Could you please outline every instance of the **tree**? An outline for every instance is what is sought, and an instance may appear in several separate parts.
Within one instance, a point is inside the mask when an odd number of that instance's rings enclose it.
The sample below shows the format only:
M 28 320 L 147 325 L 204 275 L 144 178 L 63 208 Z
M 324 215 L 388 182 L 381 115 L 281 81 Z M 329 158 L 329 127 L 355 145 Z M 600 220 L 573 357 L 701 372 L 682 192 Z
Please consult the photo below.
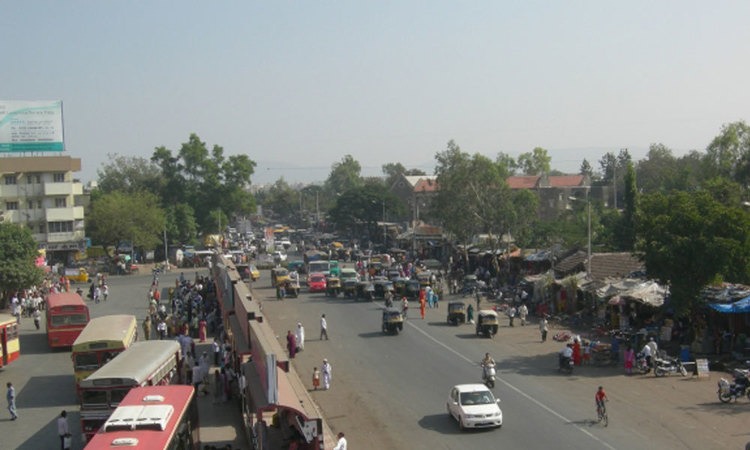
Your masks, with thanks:
M 515 175 L 517 170 L 519 169 L 519 165 L 513 157 L 503 152 L 499 152 L 496 158 L 496 163 L 499 167 L 503 167 L 505 172 L 510 176 Z
M 546 149 L 540 147 L 536 147 L 529 153 L 522 153 L 518 158 L 517 163 L 523 173 L 527 175 L 541 175 L 547 173 L 549 173 L 550 169 L 551 158 Z
M 677 158 L 674 157 L 671 149 L 662 144 L 651 144 L 648 152 L 646 156 L 643 160 L 638 161 L 636 171 L 639 187 L 644 193 L 661 192 L 667 193 L 676 186 L 675 179 L 679 168 Z
M 619 250 L 632 251 L 635 243 L 635 219 L 637 208 L 638 194 L 636 184 L 636 175 L 634 167 L 632 163 L 627 164 L 624 179 L 624 204 L 623 213 L 619 221 L 618 228 L 617 238 Z
M 750 216 L 738 206 L 729 207 L 716 200 L 706 191 L 693 192 L 674 192 L 667 195 L 659 193 L 644 196 L 641 200 L 636 222 L 637 251 L 649 275 L 670 286 L 672 308 L 681 316 L 693 311 L 700 305 L 699 294 L 702 289 L 713 282 L 723 281 L 745 283 L 749 281 L 750 241 L 748 231 L 750 227 Z
M 378 227 L 378 223 L 390 217 L 396 217 L 403 214 L 404 207 L 402 202 L 380 183 L 373 183 L 346 191 L 336 198 L 336 203 L 328 214 L 330 221 L 335 224 L 337 230 L 345 235 L 357 238 L 366 236 L 375 241 L 382 241 L 383 229 Z
M 588 176 L 590 181 L 591 179 L 592 181 L 594 175 L 592 166 L 590 164 L 587 159 L 584 158 L 580 167 L 579 172 L 580 175 Z
M 35 258 L 37 254 L 38 245 L 33 238 L 31 231 L 27 228 L 16 224 L 0 222 L 0 291 L 2 300 L 6 300 L 10 293 L 36 285 L 40 285 L 44 276 L 43 270 L 35 265 Z M 4 302 L 1 307 L 7 307 Z
M 326 188 L 331 195 L 342 194 L 351 189 L 362 186 L 363 182 L 360 175 L 361 169 L 361 165 L 350 155 L 346 155 L 341 162 L 334 163 L 330 173 L 325 183 Z
M 98 180 L 98 189 L 103 193 L 110 193 L 116 191 L 131 193 L 139 191 L 158 192 L 162 191 L 164 183 L 160 167 L 147 159 L 140 157 L 123 156 L 116 154 L 108 154 L 108 159 L 109 163 L 104 164 L 101 169 L 97 170 Z
M 382 171 L 385 176 L 384 184 L 386 188 L 390 189 L 401 175 L 408 176 L 423 176 L 427 174 L 419 169 L 407 169 L 399 162 L 395 163 L 387 163 L 382 166 Z
M 107 246 L 116 247 L 120 240 L 134 240 L 134 245 L 148 250 L 152 250 L 162 243 L 162 235 L 166 225 L 165 212 L 160 208 L 158 196 L 144 191 L 131 194 L 116 191 L 110 194 L 105 194 L 91 204 L 91 207 L 88 218 L 97 225 L 88 231 L 93 240 Z
M 277 180 L 267 191 L 263 204 L 264 207 L 273 212 L 274 216 L 280 221 L 284 223 L 289 223 L 298 216 L 300 201 L 300 193 L 292 188 L 282 177 Z
M 197 242 L 198 235 L 197 224 L 193 209 L 189 204 L 181 203 L 166 207 L 166 228 L 168 239 L 172 242 L 184 244 L 193 245 Z
M 707 148 L 704 159 L 706 174 L 709 178 L 720 176 L 732 179 L 746 186 L 750 180 L 750 127 L 743 121 L 739 121 L 723 125 L 720 134 L 714 138 Z

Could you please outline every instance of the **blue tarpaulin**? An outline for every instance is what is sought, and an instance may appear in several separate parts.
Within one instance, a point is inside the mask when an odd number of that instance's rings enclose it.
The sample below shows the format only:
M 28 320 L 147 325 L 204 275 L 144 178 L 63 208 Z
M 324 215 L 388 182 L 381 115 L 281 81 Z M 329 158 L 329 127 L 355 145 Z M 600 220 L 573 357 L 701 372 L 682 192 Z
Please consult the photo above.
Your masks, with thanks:
M 710 303 L 709 306 L 715 310 L 724 313 L 750 313 L 750 297 L 747 297 L 732 303 Z

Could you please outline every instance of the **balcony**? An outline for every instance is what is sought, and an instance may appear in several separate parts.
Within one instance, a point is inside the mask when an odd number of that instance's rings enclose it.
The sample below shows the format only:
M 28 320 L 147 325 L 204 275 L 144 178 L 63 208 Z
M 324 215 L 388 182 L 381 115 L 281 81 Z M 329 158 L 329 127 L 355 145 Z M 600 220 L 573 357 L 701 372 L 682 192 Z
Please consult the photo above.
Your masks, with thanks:
M 44 196 L 59 196 L 78 195 L 82 195 L 83 190 L 82 188 L 82 184 L 78 182 L 60 182 L 56 183 L 44 183 Z
M 84 219 L 84 208 L 80 206 L 73 206 L 75 207 L 57 208 L 46 208 L 46 222 L 58 222 L 80 220 Z
M 79 231 L 69 232 L 51 233 L 46 234 L 46 241 L 49 243 L 78 243 L 85 240 L 85 231 L 81 230 Z

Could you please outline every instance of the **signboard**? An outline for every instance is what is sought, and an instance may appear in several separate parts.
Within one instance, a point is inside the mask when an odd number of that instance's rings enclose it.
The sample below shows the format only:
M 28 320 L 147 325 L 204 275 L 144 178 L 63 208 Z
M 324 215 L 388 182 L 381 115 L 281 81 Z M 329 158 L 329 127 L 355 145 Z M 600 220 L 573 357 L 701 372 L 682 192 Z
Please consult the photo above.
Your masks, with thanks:
M 696 369 L 698 378 L 710 377 L 709 364 L 708 359 L 696 359 Z
M 0 153 L 41 152 L 60 152 L 64 150 L 62 109 L 62 101 L 10 101 L 0 100 Z

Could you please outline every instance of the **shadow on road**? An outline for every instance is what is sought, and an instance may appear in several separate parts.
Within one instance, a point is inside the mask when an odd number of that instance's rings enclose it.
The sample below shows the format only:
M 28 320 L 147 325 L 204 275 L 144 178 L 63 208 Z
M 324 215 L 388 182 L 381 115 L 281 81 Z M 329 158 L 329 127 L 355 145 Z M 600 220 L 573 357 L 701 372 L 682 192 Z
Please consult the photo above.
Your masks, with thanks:
M 38 354 L 47 354 L 55 351 L 49 348 L 46 335 L 42 330 L 37 332 L 27 333 L 21 333 L 19 337 L 20 341 L 21 352 L 25 355 Z M 66 349 L 62 349 L 62 351 L 68 351 L 67 347 Z
M 427 415 L 418 421 L 419 426 L 427 430 L 436 431 L 441 434 L 450 435 L 457 435 L 462 433 L 458 426 L 457 422 L 446 413 L 441 414 Z
M 27 383 L 18 394 L 17 401 L 19 408 L 40 408 L 54 406 L 58 406 L 63 407 L 72 403 L 77 403 L 74 378 L 72 374 L 69 375 L 35 376 L 29 378 Z M 67 392 L 68 394 L 61 396 L 59 392 Z

